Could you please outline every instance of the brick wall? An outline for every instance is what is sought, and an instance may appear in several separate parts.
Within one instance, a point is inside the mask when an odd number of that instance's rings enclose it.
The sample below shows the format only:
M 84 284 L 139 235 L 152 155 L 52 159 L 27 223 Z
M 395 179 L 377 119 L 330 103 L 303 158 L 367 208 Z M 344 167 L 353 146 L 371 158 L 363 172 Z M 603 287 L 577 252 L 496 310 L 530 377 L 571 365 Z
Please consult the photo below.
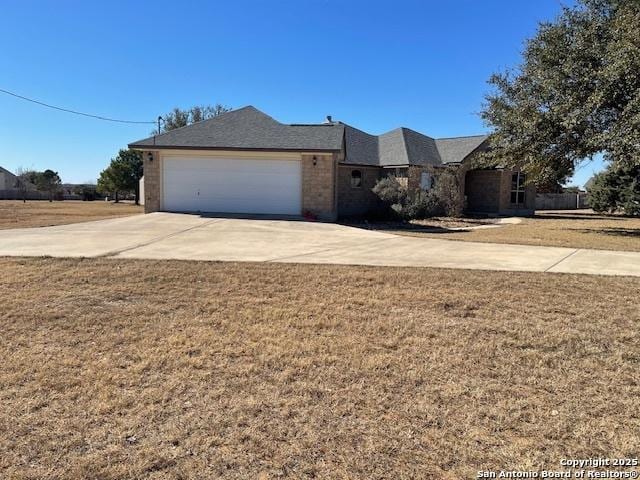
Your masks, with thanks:
M 502 215 L 532 215 L 535 211 L 535 200 L 536 192 L 535 185 L 526 185 L 525 190 L 525 205 L 517 206 L 511 204 L 511 194 L 512 174 L 520 170 L 516 169 L 505 169 L 501 171 L 501 187 L 500 206 L 499 213 Z
M 145 213 L 155 212 L 160 210 L 160 156 L 158 151 L 150 152 L 144 151 L 143 156 L 144 192 L 144 209 Z M 149 160 L 149 152 L 153 155 L 153 160 Z
M 347 165 L 339 165 L 338 170 L 337 186 L 338 190 L 338 215 L 342 217 L 365 215 L 372 212 L 381 207 L 381 203 L 378 198 L 372 191 L 377 181 L 381 176 L 381 168 L 377 167 L 371 167 Z M 361 186 L 357 188 L 352 187 L 351 180 L 353 170 L 357 170 L 361 172 Z
M 337 173 L 336 170 L 336 160 L 335 155 L 302 154 L 302 214 L 309 212 L 321 219 L 333 221 L 337 218 L 336 203 L 336 192 L 335 185 Z
M 470 212 L 477 212 L 498 213 L 501 203 L 500 199 L 501 191 L 502 172 L 498 170 L 472 170 L 467 172 L 465 181 L 466 209 Z
M 416 192 L 421 190 L 422 172 L 428 172 L 433 179 L 434 177 L 437 183 L 437 177 L 446 169 L 441 166 L 438 167 L 430 165 L 424 166 L 412 166 L 408 168 L 407 184 L 409 192 Z
M 429 172 L 436 177 L 439 171 L 431 166 L 410 166 L 408 167 L 399 167 L 405 169 L 407 173 L 406 177 L 396 177 L 397 181 L 403 186 L 407 187 L 410 194 L 414 193 L 421 189 L 421 176 L 423 171 Z M 395 167 L 391 167 L 383 171 L 383 176 L 390 176 L 395 174 Z
M 471 170 L 467 172 L 466 179 L 465 194 L 467 198 L 467 211 L 474 212 L 494 213 L 502 215 L 530 215 L 534 213 L 535 207 L 535 185 L 527 185 L 525 189 L 525 205 L 517 207 L 511 204 L 511 175 L 518 170 L 507 169 L 493 170 Z

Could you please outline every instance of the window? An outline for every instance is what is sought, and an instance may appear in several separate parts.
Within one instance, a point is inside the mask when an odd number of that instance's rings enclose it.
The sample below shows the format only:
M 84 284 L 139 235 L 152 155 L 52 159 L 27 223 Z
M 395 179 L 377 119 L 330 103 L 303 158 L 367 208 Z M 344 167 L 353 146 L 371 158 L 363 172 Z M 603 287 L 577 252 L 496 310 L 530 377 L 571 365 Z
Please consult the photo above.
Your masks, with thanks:
M 408 168 L 407 168 L 398 167 L 391 170 L 392 174 L 395 178 L 408 178 Z
M 388 167 L 384 169 L 384 173 L 386 177 L 393 177 L 397 179 L 407 179 L 408 177 L 408 168 L 406 167 Z
M 427 191 L 433 188 L 433 180 L 434 180 L 430 173 L 428 172 L 423 171 L 421 174 L 420 187 L 423 191 Z
M 351 187 L 354 188 L 361 188 L 362 184 L 362 174 L 360 170 L 352 170 L 351 175 Z
M 518 205 L 524 205 L 525 201 L 525 185 L 526 177 L 524 173 L 518 172 L 512 174 L 511 191 L 511 204 Z

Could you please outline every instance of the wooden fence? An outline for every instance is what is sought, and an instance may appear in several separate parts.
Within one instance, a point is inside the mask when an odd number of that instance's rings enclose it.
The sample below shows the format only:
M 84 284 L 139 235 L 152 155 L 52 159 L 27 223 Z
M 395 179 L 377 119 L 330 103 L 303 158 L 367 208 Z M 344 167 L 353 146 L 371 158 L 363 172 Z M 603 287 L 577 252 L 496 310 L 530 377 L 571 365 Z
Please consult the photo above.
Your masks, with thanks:
M 536 210 L 568 210 L 589 208 L 588 199 L 588 193 L 580 192 L 582 193 L 538 193 L 536 196 L 535 206 Z
M 9 190 L 0 190 L 0 200 L 22 200 L 23 196 L 21 192 L 16 189 L 11 189 Z M 26 200 L 47 200 L 49 194 L 34 190 L 28 190 L 25 195 Z

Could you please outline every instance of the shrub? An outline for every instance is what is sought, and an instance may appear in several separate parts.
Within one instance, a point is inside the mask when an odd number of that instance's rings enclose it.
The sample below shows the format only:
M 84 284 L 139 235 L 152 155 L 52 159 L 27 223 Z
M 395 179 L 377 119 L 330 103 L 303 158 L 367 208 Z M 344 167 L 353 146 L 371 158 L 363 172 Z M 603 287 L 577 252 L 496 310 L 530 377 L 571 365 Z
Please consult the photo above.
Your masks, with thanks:
M 406 186 L 402 185 L 394 176 L 389 176 L 378 181 L 372 190 L 383 202 L 389 206 L 394 215 L 402 219 L 406 220 L 428 218 L 439 214 L 443 210 L 440 201 L 434 192 L 418 191 L 412 195 Z
M 382 201 L 391 205 L 396 204 L 405 204 L 408 192 L 406 187 L 400 184 L 394 176 L 388 176 L 377 181 L 376 184 L 372 190 Z
M 464 199 L 460 191 L 460 185 L 458 177 L 455 171 L 448 169 L 442 172 L 437 178 L 434 193 L 440 204 L 441 208 L 446 216 L 453 217 L 460 217 L 463 212 Z
M 394 213 L 402 218 L 405 218 L 405 213 L 408 197 L 408 192 L 406 187 L 400 184 L 394 176 L 388 176 L 377 181 L 372 190 L 385 204 L 387 204 Z
M 406 212 L 409 219 L 422 219 L 440 215 L 444 212 L 442 203 L 433 190 L 428 192 L 422 191 L 418 191 L 408 203 L 406 207 Z
M 597 212 L 606 212 L 613 213 L 617 211 L 621 211 L 627 215 L 640 216 L 640 163 L 639 165 L 619 166 L 617 167 L 609 166 L 606 171 L 595 176 L 588 186 L 589 198 L 590 206 Z

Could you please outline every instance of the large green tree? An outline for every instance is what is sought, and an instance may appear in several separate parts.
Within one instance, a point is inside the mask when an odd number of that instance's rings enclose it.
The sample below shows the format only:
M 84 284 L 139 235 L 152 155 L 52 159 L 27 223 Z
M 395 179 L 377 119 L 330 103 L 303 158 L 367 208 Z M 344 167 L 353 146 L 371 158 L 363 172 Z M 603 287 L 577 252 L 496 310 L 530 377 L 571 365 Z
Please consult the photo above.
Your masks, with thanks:
M 44 192 L 48 194 L 48 198 L 50 202 L 54 199 L 55 195 L 60 191 L 61 185 L 61 179 L 58 173 L 49 169 L 42 172 L 38 172 L 35 176 L 35 184 L 38 190 Z
M 97 187 L 98 191 L 113 193 L 116 202 L 119 202 L 119 193 L 128 193 L 133 192 L 135 195 L 135 203 L 139 205 L 139 181 L 143 174 L 143 165 L 142 156 L 139 151 L 128 149 L 121 149 L 116 157 L 112 159 L 108 167 L 100 173 L 98 180 Z
M 564 9 L 555 21 L 541 24 L 535 37 L 528 41 L 523 53 L 523 62 L 517 69 L 492 76 L 489 82 L 495 89 L 487 96 L 482 118 L 495 130 L 489 139 L 492 147 L 484 157 L 486 163 L 512 166 L 521 164 L 538 184 L 564 183 L 579 162 L 601 152 L 613 164 L 639 164 L 640 157 L 640 2 L 636 0 L 579 0 L 577 6 Z
M 640 163 L 633 165 L 626 164 L 614 165 L 609 165 L 606 171 L 595 176 L 588 187 L 589 197 L 589 204 L 596 212 L 608 212 L 610 213 L 621 212 L 628 215 L 640 216 Z
M 174 108 L 172 111 L 162 116 L 161 133 L 183 127 L 193 123 L 209 119 L 231 110 L 232 109 L 221 104 L 213 105 L 197 105 L 187 109 Z M 153 133 L 158 134 L 157 130 Z

